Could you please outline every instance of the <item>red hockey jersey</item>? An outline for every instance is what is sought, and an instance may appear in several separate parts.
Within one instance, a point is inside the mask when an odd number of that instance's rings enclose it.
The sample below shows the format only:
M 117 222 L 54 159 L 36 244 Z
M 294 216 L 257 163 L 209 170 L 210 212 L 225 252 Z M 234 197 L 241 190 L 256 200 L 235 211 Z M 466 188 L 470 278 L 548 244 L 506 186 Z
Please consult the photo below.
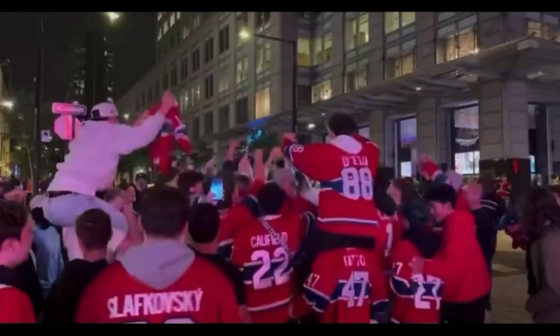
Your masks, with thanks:
M 247 294 L 247 307 L 250 313 L 252 322 L 257 323 L 283 323 L 289 319 L 289 304 L 295 292 L 295 280 L 291 269 L 290 255 L 296 252 L 300 244 L 307 226 L 307 217 L 299 215 L 289 216 L 268 216 L 264 218 L 274 230 L 286 243 L 290 251 L 286 251 L 284 247 L 274 239 L 264 227 L 259 220 L 255 219 L 245 222 L 243 227 L 239 230 L 224 228 L 224 232 L 231 232 L 230 241 L 233 241 L 233 250 L 231 262 L 242 271 Z
M 420 253 L 414 245 L 409 241 L 405 239 L 400 241 L 396 246 L 392 255 L 393 265 L 393 272 L 390 282 L 392 291 L 395 295 L 394 297 L 391 318 L 394 323 L 439 323 L 440 317 L 440 307 L 442 299 L 443 281 L 439 278 L 433 275 L 427 274 L 422 274 L 412 275 L 409 264 L 414 257 L 421 257 Z
M 376 253 L 379 257 L 385 271 L 392 269 L 391 256 L 393 250 L 402 237 L 404 228 L 403 227 L 403 219 L 400 214 L 396 213 L 392 216 L 387 216 L 379 212 L 380 226 L 382 234 L 380 234 L 375 246 Z
M 150 287 L 131 276 L 119 262 L 113 263 L 93 281 L 83 295 L 79 305 L 76 319 L 78 323 L 162 323 L 178 324 L 191 323 L 241 323 L 239 309 L 231 283 L 225 277 L 220 270 L 205 260 L 197 257 L 190 266 L 183 276 L 169 287 L 159 290 Z
M 388 287 L 386 278 L 375 255 L 358 249 L 348 248 L 344 249 L 337 249 L 321 253 L 313 264 L 312 272 L 304 285 L 304 299 L 315 312 L 321 314 L 320 323 L 376 323 L 378 314 L 386 311 L 388 303 Z
M 175 106 L 171 108 L 167 114 L 165 123 L 159 135 L 150 146 L 150 155 L 155 165 L 162 174 L 166 175 L 170 170 L 172 162 L 170 158 L 170 154 L 173 148 L 174 141 L 176 141 L 179 146 L 185 153 L 189 153 L 191 149 L 191 144 L 186 131 L 186 126 L 181 121 L 179 108 Z M 149 107 L 149 115 L 153 115 L 157 112 L 161 105 L 159 103 Z
M 0 284 L 0 323 L 36 323 L 35 315 L 32 304 L 26 294 L 16 288 L 9 286 Z
M 350 136 L 340 135 L 329 144 L 317 143 L 303 146 L 289 141 L 285 138 L 284 147 L 285 155 L 296 168 L 311 179 L 319 182 L 321 186 L 318 205 L 318 227 L 332 233 L 375 237 L 379 234 L 378 215 L 373 199 L 373 182 L 378 168 L 379 150 L 377 146 L 371 142 L 360 142 Z

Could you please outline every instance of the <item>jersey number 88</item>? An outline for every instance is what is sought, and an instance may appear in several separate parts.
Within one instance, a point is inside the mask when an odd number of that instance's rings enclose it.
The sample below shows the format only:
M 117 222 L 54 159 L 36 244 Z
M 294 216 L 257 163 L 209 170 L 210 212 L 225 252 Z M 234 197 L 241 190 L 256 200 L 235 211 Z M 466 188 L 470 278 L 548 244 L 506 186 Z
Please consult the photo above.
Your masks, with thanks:
M 357 200 L 361 198 L 368 201 L 373 199 L 373 180 L 371 170 L 367 167 L 355 168 L 357 167 L 349 167 L 342 169 L 341 173 L 343 194 L 343 195 L 352 200 Z

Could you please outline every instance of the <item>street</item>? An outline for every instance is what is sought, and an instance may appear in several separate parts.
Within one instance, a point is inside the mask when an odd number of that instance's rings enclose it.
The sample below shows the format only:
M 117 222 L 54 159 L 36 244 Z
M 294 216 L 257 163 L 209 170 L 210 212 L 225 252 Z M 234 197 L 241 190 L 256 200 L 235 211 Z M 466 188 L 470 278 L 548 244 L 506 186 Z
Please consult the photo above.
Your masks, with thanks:
M 527 296 L 527 285 L 525 267 L 525 252 L 511 249 L 511 239 L 500 231 L 498 238 L 497 252 L 494 258 L 493 267 L 492 312 L 492 323 L 532 323 L 530 315 L 525 311 L 524 307 Z

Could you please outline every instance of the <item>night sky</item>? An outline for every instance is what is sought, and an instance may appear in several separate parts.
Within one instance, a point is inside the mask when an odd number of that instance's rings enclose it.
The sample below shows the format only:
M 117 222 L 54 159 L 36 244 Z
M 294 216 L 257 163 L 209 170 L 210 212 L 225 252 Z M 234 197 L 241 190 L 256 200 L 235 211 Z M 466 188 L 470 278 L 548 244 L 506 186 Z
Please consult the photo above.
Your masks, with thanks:
M 44 89 L 43 93 L 45 102 L 64 100 L 71 73 L 70 58 L 73 41 L 86 31 L 91 30 L 105 30 L 109 45 L 115 54 L 115 81 L 116 87 L 115 100 L 125 93 L 131 86 L 135 82 L 153 66 L 155 55 L 155 26 L 156 14 L 152 12 L 143 12 L 121 13 L 119 21 L 111 25 L 106 17 L 98 12 L 51 12 L 43 14 L 45 26 L 44 82 Z M 36 48 L 38 13 L 0 12 L 0 63 L 9 58 L 12 64 L 13 86 L 17 89 L 34 93 L 34 80 L 36 68 Z

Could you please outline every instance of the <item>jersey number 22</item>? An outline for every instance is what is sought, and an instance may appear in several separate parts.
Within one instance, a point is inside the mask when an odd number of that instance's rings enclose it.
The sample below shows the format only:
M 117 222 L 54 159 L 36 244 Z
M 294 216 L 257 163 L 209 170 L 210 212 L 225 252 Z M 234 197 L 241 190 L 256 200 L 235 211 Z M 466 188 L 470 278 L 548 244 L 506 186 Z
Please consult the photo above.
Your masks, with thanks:
M 265 250 L 257 250 L 252 253 L 251 258 L 252 262 L 258 262 L 262 263 L 261 267 L 253 274 L 252 282 L 255 290 L 265 289 L 270 287 L 274 284 L 279 285 L 289 282 L 290 276 L 287 269 L 289 265 L 289 258 L 286 252 L 282 247 L 277 247 L 272 254 Z M 272 267 L 274 276 L 270 277 L 268 275 Z M 275 266 L 273 262 L 281 261 L 280 265 Z

